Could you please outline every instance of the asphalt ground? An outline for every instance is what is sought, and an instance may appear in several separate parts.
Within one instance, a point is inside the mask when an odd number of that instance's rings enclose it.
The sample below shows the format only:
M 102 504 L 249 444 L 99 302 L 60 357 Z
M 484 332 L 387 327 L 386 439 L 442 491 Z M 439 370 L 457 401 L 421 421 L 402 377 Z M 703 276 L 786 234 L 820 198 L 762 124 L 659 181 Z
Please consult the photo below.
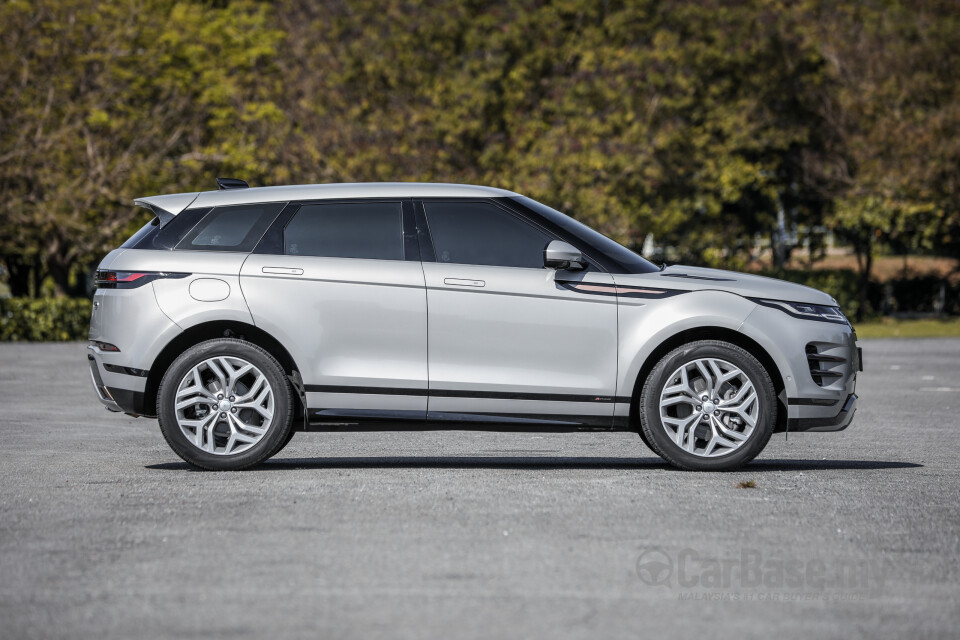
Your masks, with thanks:
M 632 434 L 521 434 L 454 432 L 301 433 L 273 460 L 249 472 L 198 473 L 180 461 L 164 443 L 156 421 L 106 413 L 93 396 L 82 344 L 0 344 L 0 638 L 495 638 L 804 637 L 885 638 L 960 636 L 960 441 L 960 340 L 863 341 L 866 368 L 857 387 L 862 400 L 853 425 L 843 433 L 776 435 L 759 459 L 740 472 L 707 474 L 669 469 Z

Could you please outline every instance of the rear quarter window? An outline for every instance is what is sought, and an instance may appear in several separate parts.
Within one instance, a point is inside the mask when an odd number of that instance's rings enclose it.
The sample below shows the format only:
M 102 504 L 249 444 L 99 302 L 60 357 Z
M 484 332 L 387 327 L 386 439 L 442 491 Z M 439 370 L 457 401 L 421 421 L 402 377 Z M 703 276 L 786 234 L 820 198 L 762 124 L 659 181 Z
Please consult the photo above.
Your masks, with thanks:
M 160 218 L 154 217 L 136 232 L 121 245 L 121 248 L 127 249 L 137 247 L 138 244 L 145 243 L 145 241 L 160 232 Z
M 177 250 L 188 250 L 242 252 L 251 252 L 283 207 L 285 203 L 263 203 L 264 204 L 228 206 L 214 208 L 190 231 L 176 247 Z

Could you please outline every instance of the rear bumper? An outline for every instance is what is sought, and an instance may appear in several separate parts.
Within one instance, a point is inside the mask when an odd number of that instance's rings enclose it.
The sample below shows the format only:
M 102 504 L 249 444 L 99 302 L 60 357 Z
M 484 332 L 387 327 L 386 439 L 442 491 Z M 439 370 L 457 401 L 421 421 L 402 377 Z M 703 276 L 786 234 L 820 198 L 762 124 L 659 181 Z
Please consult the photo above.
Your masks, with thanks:
M 99 401 L 109 410 L 113 412 L 121 412 L 122 410 L 105 385 L 100 374 L 98 365 L 93 355 L 88 355 L 88 361 L 91 380 Z
M 153 414 L 153 410 L 145 411 L 145 390 L 147 372 L 111 364 L 104 363 L 103 354 L 92 344 L 88 349 L 88 362 L 91 381 L 98 399 L 108 410 L 115 412 L 121 412 L 136 416 Z
M 840 410 L 836 415 L 825 417 L 790 419 L 788 430 L 792 432 L 830 432 L 841 431 L 847 428 L 853 419 L 858 398 L 856 394 L 850 393 Z

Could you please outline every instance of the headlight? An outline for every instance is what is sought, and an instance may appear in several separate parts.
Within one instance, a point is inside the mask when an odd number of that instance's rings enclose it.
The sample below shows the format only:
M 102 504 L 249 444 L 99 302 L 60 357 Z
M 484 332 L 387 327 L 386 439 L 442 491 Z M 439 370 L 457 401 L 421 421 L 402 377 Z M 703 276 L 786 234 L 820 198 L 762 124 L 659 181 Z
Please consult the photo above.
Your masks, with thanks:
M 752 298 L 753 301 L 765 306 L 779 309 L 794 317 L 805 319 L 823 321 L 844 324 L 850 324 L 838 307 L 818 305 L 814 304 Z

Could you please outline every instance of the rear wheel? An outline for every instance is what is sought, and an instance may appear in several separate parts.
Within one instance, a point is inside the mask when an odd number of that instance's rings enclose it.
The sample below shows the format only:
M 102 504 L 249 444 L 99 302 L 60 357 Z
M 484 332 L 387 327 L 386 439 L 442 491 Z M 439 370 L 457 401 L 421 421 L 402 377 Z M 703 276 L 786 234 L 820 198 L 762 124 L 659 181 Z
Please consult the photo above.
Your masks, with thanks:
M 191 347 L 172 363 L 163 378 L 158 393 L 158 414 L 161 430 L 170 447 L 184 460 L 198 467 L 213 470 L 238 470 L 257 464 L 268 458 L 288 442 L 292 431 L 293 400 L 291 387 L 279 363 L 268 353 L 256 345 L 238 339 L 214 339 Z
M 768 442 L 776 422 L 777 408 L 774 387 L 768 373 L 754 356 L 738 346 L 720 341 L 704 340 L 686 344 L 671 351 L 655 366 L 643 387 L 640 400 L 641 423 L 645 441 L 660 455 L 674 466 L 692 470 L 728 470 L 744 465 L 758 455 Z

